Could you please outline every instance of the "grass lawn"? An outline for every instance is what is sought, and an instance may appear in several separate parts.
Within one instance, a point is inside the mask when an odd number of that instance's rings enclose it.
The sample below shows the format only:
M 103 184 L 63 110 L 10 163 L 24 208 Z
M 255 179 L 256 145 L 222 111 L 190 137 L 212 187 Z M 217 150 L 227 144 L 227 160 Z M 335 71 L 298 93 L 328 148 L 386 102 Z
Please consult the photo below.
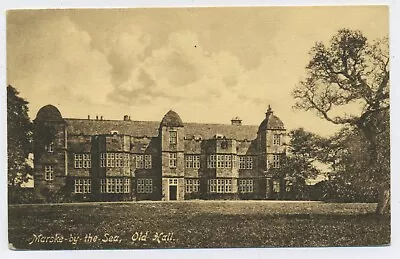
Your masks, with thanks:
M 21 205 L 9 206 L 9 242 L 17 249 L 117 249 L 144 248 L 186 248 L 229 247 L 291 247 L 314 246 L 357 246 L 382 245 L 390 243 L 390 217 L 378 218 L 373 214 L 376 204 L 348 204 L 309 202 L 232 201 L 186 201 L 184 202 L 143 202 L 121 203 L 99 203 L 44 205 Z

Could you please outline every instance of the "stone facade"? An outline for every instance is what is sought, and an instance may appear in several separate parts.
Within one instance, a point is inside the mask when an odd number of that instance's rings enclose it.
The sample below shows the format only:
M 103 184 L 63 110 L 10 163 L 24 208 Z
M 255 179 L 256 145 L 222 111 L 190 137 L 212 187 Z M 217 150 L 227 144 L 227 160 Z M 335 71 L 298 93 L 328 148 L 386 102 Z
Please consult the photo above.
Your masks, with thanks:
M 176 112 L 170 111 L 162 118 L 161 122 L 143 121 L 133 121 L 127 116 L 122 120 L 84 119 L 63 118 L 59 110 L 50 104 L 40 109 L 34 122 L 34 169 L 35 191 L 38 198 L 47 198 L 52 195 L 67 195 L 77 200 L 101 200 L 105 201 L 128 200 L 162 200 L 211 199 L 278 199 L 284 190 L 285 179 L 272 178 L 271 168 L 278 168 L 286 153 L 286 131 L 282 122 L 269 108 L 264 119 L 259 126 L 243 125 L 239 118 L 232 119 L 231 124 L 216 124 L 184 123 Z

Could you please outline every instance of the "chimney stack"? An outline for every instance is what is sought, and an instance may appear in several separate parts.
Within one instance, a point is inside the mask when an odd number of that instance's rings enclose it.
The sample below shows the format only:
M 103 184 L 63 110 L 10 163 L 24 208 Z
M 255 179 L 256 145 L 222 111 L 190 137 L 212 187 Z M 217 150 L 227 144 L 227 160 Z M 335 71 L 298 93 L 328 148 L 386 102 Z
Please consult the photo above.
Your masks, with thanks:
M 124 115 L 123 120 L 126 121 L 130 121 L 130 116 L 126 115 Z
M 96 115 L 96 120 L 98 120 L 98 115 Z
M 88 120 L 90 120 L 90 115 L 88 115 Z
M 102 117 L 101 115 L 100 120 L 103 120 L 103 116 Z

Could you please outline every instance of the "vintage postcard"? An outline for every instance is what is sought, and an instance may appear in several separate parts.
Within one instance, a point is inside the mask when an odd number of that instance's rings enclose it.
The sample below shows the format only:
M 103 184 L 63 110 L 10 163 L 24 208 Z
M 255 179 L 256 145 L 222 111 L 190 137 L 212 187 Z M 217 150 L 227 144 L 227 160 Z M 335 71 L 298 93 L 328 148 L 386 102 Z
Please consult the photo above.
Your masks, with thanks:
M 7 44 L 8 243 L 11 250 L 61 250 L 171 248 L 226 248 L 387 246 L 391 244 L 390 204 L 389 7 L 377 6 L 148 8 L 8 10 L 6 19 Z

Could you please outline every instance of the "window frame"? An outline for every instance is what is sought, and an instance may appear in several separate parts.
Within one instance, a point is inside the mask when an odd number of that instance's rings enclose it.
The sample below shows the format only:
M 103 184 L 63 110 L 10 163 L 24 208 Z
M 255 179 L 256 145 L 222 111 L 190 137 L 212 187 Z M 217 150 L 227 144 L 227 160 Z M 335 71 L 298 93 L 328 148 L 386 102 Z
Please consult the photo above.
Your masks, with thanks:
M 176 144 L 177 144 L 177 142 L 178 134 L 176 130 L 170 130 L 169 133 L 169 144 L 173 145 Z
M 281 134 L 275 134 L 277 133 L 273 134 L 273 145 L 281 145 Z
M 101 168 L 105 168 L 106 166 L 106 153 L 100 153 L 100 166 Z
M 193 168 L 198 169 L 200 168 L 200 155 L 193 155 Z
M 144 156 L 144 168 L 147 169 L 152 169 L 152 156 L 151 154 L 147 154 L 145 155 Z
M 177 186 L 178 184 L 178 179 L 176 178 L 169 178 L 168 181 L 169 186 L 170 185 Z
M 45 149 L 47 152 L 48 153 L 53 153 L 54 151 L 54 142 L 50 142 L 50 143 L 45 145 Z
M 246 156 L 239 156 L 239 169 L 246 169 Z
M 280 181 L 275 179 L 273 181 L 272 191 L 275 193 L 280 193 L 281 188 L 280 183 Z
M 193 168 L 193 157 L 190 155 L 185 155 L 185 168 Z
M 75 178 L 74 181 L 74 193 L 79 194 L 90 194 L 91 192 L 91 179 L 89 178 Z
M 254 180 L 252 179 L 239 179 L 239 192 L 242 193 L 254 193 Z
M 144 169 L 144 155 L 142 154 L 136 154 L 135 157 L 135 168 L 138 169 Z
M 215 179 L 210 179 L 207 181 L 208 187 L 208 192 L 211 193 L 218 193 L 220 194 L 233 193 L 233 180 L 229 178 L 228 179 L 224 178 L 217 178 Z
M 172 152 L 170 153 L 169 154 L 169 168 L 176 168 L 177 166 L 177 154 L 176 152 Z
M 131 185 L 131 179 L 129 178 L 124 178 L 123 193 L 130 193 L 131 187 L 130 189 Z
M 102 178 L 101 180 L 100 178 L 100 193 L 107 193 L 106 190 L 107 192 L 106 185 L 106 178 Z
M 280 168 L 280 156 L 282 155 L 278 154 L 274 154 L 273 157 L 273 168 Z
M 253 160 L 254 160 L 252 156 L 246 156 L 246 169 L 251 169 L 249 170 L 253 169 Z
M 141 179 L 137 179 L 136 186 L 136 192 L 140 194 L 148 194 L 153 193 L 153 180 L 150 178 L 139 178 Z
M 44 170 L 44 177 L 46 181 L 53 181 L 54 179 L 54 166 L 52 165 L 45 165 Z
M 216 167 L 216 155 L 214 154 L 210 154 L 212 155 L 208 155 L 207 158 L 207 168 L 211 169 L 215 169 Z

